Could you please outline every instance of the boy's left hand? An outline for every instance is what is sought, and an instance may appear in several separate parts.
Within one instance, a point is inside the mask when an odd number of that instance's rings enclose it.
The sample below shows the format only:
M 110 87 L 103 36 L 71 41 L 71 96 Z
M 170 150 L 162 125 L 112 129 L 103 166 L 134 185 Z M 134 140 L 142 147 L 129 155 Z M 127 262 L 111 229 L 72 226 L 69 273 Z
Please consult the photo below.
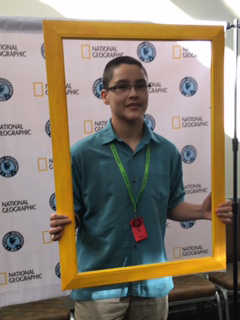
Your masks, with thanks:
M 231 224 L 232 222 L 233 217 L 232 208 L 232 201 L 227 201 L 218 206 L 217 210 L 216 208 L 216 213 L 220 220 L 225 224 Z M 211 211 L 211 194 L 209 194 L 205 199 L 202 204 L 202 208 L 204 219 L 206 219 L 211 220 L 212 216 Z

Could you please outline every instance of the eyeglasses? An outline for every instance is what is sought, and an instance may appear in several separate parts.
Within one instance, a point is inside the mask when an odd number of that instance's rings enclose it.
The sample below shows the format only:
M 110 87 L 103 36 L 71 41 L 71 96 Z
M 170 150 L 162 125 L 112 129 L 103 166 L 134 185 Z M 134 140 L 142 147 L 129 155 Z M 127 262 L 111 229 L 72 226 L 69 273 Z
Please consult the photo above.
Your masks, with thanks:
M 115 85 L 115 86 L 110 87 L 109 86 L 107 90 L 112 91 L 117 94 L 119 94 L 128 93 L 133 87 L 135 91 L 139 93 L 146 93 L 147 91 L 151 86 L 152 85 L 145 82 L 140 82 L 132 85 L 128 83 L 124 83 Z

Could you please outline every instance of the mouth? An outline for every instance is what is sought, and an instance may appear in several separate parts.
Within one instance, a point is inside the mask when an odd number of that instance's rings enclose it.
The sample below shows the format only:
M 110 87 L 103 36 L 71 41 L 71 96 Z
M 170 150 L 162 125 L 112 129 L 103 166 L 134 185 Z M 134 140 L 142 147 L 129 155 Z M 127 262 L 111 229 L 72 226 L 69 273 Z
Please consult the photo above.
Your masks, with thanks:
M 143 106 L 141 104 L 137 103 L 131 103 L 127 105 L 127 108 L 140 108 Z

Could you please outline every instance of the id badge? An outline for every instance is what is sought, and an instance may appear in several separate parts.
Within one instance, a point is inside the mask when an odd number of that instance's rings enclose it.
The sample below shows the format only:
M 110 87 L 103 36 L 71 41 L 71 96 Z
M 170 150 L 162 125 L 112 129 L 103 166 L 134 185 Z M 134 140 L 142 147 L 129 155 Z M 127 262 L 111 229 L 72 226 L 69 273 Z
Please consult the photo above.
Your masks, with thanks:
M 132 219 L 130 223 L 134 237 L 136 242 L 139 242 L 148 238 L 148 236 L 146 228 L 144 224 L 144 220 L 143 217 L 138 217 L 140 218 L 136 218 Z

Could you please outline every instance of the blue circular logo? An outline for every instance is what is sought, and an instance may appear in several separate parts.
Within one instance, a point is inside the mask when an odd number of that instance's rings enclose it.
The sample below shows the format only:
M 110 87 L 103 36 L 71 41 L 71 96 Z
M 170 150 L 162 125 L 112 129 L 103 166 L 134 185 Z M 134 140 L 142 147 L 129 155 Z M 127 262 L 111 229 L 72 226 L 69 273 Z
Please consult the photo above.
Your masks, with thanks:
M 153 116 L 149 114 L 145 114 L 144 116 L 144 120 L 147 126 L 148 126 L 153 132 L 156 126 L 156 122 Z
M 196 80 L 191 77 L 186 77 L 181 80 L 179 88 L 182 95 L 189 97 L 194 96 L 198 89 L 198 84 Z
M 41 54 L 44 59 L 46 58 L 45 55 L 45 51 L 44 42 L 41 46 Z
M 190 164 L 194 162 L 197 156 L 197 151 L 195 147 L 191 145 L 187 145 L 182 149 L 181 153 L 182 161 L 187 164 Z
M 11 83 L 6 79 L 2 78 L 0 78 L 0 101 L 6 101 L 8 100 L 12 97 L 13 93 L 13 87 Z
M 97 98 L 101 99 L 101 92 L 103 88 L 103 80 L 102 78 L 98 78 L 98 79 L 94 81 L 92 88 L 93 93 Z
M 188 229 L 192 228 L 195 224 L 195 221 L 184 221 L 180 222 L 181 227 L 184 229 Z
M 61 278 L 60 263 L 58 262 L 55 267 L 55 273 L 58 278 Z
M 137 48 L 137 54 L 140 60 L 147 63 L 151 62 L 155 59 L 156 55 L 156 50 L 154 46 L 154 45 L 149 42 L 143 41 L 145 42 L 140 43 Z
M 19 168 L 18 163 L 16 159 L 10 156 L 5 156 L 0 158 L 0 175 L 7 178 L 15 176 L 17 173 Z
M 24 238 L 21 233 L 20 233 L 16 231 L 12 231 L 7 233 L 3 236 L 2 243 L 3 247 L 7 250 L 11 252 L 14 252 L 20 250 L 23 246 L 24 242 Z
M 56 211 L 56 197 L 54 192 L 50 197 L 49 200 L 49 204 L 52 210 Z
M 45 125 L 45 131 L 48 136 L 51 137 L 51 131 L 50 120 L 48 120 Z

